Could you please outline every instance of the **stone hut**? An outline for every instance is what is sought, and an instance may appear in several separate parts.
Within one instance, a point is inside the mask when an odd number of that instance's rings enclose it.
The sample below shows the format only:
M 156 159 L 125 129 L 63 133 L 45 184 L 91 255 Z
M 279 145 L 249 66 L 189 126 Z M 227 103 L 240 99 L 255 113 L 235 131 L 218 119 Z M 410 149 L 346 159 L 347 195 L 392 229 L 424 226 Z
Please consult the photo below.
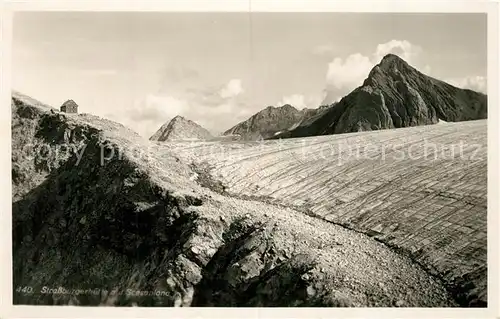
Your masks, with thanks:
M 68 101 L 64 102 L 60 108 L 61 113 L 62 112 L 69 113 L 78 113 L 78 105 L 72 100 L 66 100 Z

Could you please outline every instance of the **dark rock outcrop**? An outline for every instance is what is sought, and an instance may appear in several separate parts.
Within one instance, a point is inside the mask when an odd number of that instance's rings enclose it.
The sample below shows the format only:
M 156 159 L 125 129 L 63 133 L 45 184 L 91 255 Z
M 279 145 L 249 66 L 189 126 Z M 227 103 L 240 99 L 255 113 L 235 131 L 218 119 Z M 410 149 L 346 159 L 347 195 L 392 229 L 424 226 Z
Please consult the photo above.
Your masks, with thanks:
M 211 139 L 212 137 L 211 133 L 207 130 L 196 123 L 181 116 L 177 116 L 173 118 L 173 119 L 161 126 L 159 130 L 148 139 L 155 141 L 163 141 L 184 140 L 188 139 L 205 140 Z
M 299 137 L 376 130 L 435 124 L 440 120 L 451 122 L 482 119 L 487 118 L 487 95 L 466 89 L 461 89 L 423 74 L 394 54 L 388 54 L 372 69 L 364 83 L 320 115 L 302 123 L 292 130 L 279 134 L 274 138 Z

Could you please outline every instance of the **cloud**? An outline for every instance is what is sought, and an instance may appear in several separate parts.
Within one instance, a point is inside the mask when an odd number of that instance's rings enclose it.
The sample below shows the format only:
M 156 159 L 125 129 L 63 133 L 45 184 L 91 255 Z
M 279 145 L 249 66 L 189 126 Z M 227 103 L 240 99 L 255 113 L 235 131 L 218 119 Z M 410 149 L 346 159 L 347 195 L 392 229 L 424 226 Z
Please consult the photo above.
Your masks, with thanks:
M 339 89 L 341 89 L 345 87 L 352 88 L 359 85 L 362 80 L 367 76 L 374 64 L 369 58 L 358 53 L 348 56 L 344 61 L 340 58 L 336 58 L 328 64 L 327 77 L 327 85 Z
M 126 108 L 118 113 L 106 114 L 106 117 L 108 117 L 122 123 L 137 132 L 144 137 L 148 138 L 162 125 L 169 120 L 177 115 L 183 115 L 183 113 L 188 107 L 187 101 L 163 94 L 147 94 L 144 98 L 136 100 L 131 107 Z
M 226 86 L 221 89 L 219 93 L 222 98 L 231 98 L 237 96 L 242 93 L 243 93 L 242 82 L 240 79 L 231 79 L 227 84 Z
M 148 94 L 144 100 L 139 103 L 140 107 L 139 109 L 140 111 L 133 114 L 138 120 L 143 120 L 159 118 L 171 117 L 175 117 L 176 115 L 180 115 L 187 106 L 187 102 L 168 95 L 160 95 Z
M 378 44 L 376 50 L 374 54 L 374 62 L 378 63 L 385 55 L 390 53 L 395 54 L 399 56 L 403 59 L 409 63 L 412 63 L 415 58 L 422 52 L 422 48 L 409 42 L 405 40 L 392 40 L 382 44 Z
M 355 53 L 350 55 L 343 59 L 339 57 L 334 58 L 328 65 L 326 76 L 326 97 L 321 104 L 330 104 L 336 101 L 357 87 L 362 84 L 363 80 L 367 77 L 370 71 L 386 54 L 391 53 L 396 54 L 405 60 L 409 63 L 415 63 L 418 57 L 422 53 L 422 48 L 405 40 L 391 40 L 387 42 L 377 45 L 372 53 L 368 55 L 364 55 L 360 53 Z M 430 72 L 428 65 L 426 71 Z
M 143 136 L 149 138 L 161 126 L 175 116 L 180 115 L 196 122 L 212 132 L 218 132 L 229 128 L 237 120 L 242 120 L 250 115 L 242 96 L 243 91 L 242 81 L 238 79 L 231 79 L 224 85 L 199 87 L 199 84 L 181 89 L 175 88 L 168 89 L 164 87 L 156 93 L 147 95 L 143 98 L 136 101 L 132 107 L 125 109 L 119 114 L 109 114 L 108 116 L 128 126 Z M 192 72 L 190 76 L 195 76 Z
M 324 97 L 321 102 L 321 105 L 327 105 L 332 104 L 336 102 L 339 102 L 340 100 L 345 94 L 339 94 L 337 90 L 325 90 L 323 95 Z
M 483 76 L 466 76 L 468 77 L 460 78 L 453 78 L 445 80 L 445 82 L 460 88 L 473 90 L 479 92 L 486 93 L 487 91 L 487 79 Z

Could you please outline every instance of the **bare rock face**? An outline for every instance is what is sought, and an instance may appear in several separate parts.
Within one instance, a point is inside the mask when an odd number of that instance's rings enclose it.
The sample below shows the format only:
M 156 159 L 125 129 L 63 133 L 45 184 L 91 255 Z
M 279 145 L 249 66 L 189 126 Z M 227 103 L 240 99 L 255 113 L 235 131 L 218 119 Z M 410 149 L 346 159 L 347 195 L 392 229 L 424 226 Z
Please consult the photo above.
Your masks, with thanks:
M 155 141 L 167 141 L 192 139 L 201 140 L 207 140 L 213 138 L 210 132 L 196 123 L 181 116 L 176 116 L 171 120 L 163 125 L 157 132 L 150 137 L 150 140 Z
M 423 74 L 394 54 L 389 54 L 384 57 L 379 64 L 374 67 L 362 85 L 340 100 L 337 104 L 310 121 L 305 122 L 290 131 L 276 136 L 281 138 L 310 136 L 365 131 L 435 124 L 440 120 L 451 122 L 483 119 L 487 118 L 487 95 L 466 89 L 461 89 Z
M 288 104 L 278 107 L 269 106 L 263 110 L 255 114 L 248 119 L 240 123 L 223 133 L 223 135 L 239 135 L 242 140 L 249 140 L 266 139 L 272 137 L 276 134 L 285 131 L 302 120 L 312 115 L 315 110 L 308 109 L 298 110 L 294 107 Z
M 355 96 L 355 100 L 352 107 L 347 111 L 343 113 L 339 119 L 340 126 L 336 127 L 336 132 L 340 132 L 349 131 L 354 132 L 372 130 L 376 130 L 386 128 L 395 128 L 392 119 L 386 106 L 384 95 L 379 91 L 374 90 L 370 87 L 365 87 L 360 89 L 359 93 Z M 368 104 L 377 105 L 377 107 L 366 109 L 362 106 Z

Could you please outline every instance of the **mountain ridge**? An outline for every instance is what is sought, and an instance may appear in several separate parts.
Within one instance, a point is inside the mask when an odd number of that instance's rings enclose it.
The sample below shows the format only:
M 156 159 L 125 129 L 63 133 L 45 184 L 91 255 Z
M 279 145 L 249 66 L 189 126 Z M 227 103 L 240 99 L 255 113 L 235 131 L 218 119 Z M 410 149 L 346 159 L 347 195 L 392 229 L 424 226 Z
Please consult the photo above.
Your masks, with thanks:
M 300 110 L 289 104 L 285 104 L 281 106 L 268 106 L 245 120 L 235 125 L 221 134 L 224 136 L 231 135 L 239 135 L 241 139 L 246 140 L 267 139 L 298 125 L 304 121 L 324 110 L 325 106 L 320 107 L 316 109 L 305 108 Z
M 435 124 L 440 120 L 452 122 L 487 118 L 487 95 L 467 89 L 460 89 L 440 80 L 433 78 L 422 73 L 394 54 L 387 54 L 378 64 L 373 67 L 368 76 L 361 85 L 345 96 L 332 108 L 318 117 L 304 125 L 300 125 L 292 130 L 278 135 L 272 138 L 300 137 L 354 132 L 405 127 Z

